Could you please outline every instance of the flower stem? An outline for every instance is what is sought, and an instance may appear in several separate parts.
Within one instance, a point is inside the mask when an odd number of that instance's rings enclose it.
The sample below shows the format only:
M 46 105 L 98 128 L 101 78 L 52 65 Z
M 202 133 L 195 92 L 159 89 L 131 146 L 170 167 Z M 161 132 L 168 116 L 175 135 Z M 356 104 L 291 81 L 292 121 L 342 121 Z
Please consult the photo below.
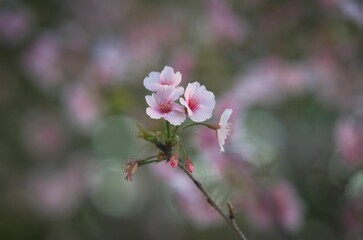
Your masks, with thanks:
M 200 125 L 205 126 L 209 128 L 210 128 L 211 125 L 206 123 L 192 123 L 182 128 L 179 132 L 179 133 L 187 128 L 194 126 Z
M 166 125 L 167 139 L 171 138 L 170 137 L 170 124 L 167 120 L 166 123 Z
M 234 217 L 232 205 L 228 204 L 229 210 L 229 217 L 225 214 L 224 214 L 222 210 L 210 196 L 201 183 L 197 180 L 194 177 L 183 165 L 179 164 L 179 168 L 191 179 L 196 186 L 203 194 L 206 198 L 207 202 L 219 213 L 233 230 L 238 234 L 239 238 L 243 240 L 247 240 L 246 236 L 243 233 L 240 229 L 235 220 Z

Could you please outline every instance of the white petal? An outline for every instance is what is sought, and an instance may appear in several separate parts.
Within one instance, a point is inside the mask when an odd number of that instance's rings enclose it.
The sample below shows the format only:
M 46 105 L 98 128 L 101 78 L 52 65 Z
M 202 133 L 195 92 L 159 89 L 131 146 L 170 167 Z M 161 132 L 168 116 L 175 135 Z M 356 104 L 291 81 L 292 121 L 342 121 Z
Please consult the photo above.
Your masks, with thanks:
M 177 88 L 176 86 L 175 92 L 173 98 L 174 101 L 178 99 L 184 92 L 184 88 L 180 86 L 178 86 Z
M 201 108 L 195 111 L 191 114 L 190 115 L 188 111 L 188 114 L 189 118 L 195 122 L 202 122 L 210 118 L 211 118 L 213 110 L 214 109 L 206 108 Z
M 162 86 L 156 93 L 156 97 L 158 102 L 163 102 L 173 100 L 175 92 L 175 87 L 173 86 Z
M 151 72 L 148 77 L 145 78 L 143 83 L 146 89 L 147 89 L 151 91 L 155 91 L 154 92 L 158 90 L 158 86 L 160 81 L 160 73 L 156 72 Z
M 196 93 L 196 91 L 200 86 L 201 85 L 197 82 L 192 82 L 194 83 L 190 83 L 188 84 L 186 89 L 185 92 L 184 97 L 185 95 L 185 99 L 189 99 L 191 96 L 192 95 Z
M 181 73 L 179 72 L 178 72 L 174 74 L 174 86 L 178 86 L 180 84 L 182 77 Z
M 169 67 L 170 66 L 165 66 L 160 75 L 160 80 L 163 81 L 174 82 L 174 72 L 173 68 Z M 172 85 L 174 85 L 173 83 Z
M 164 116 L 164 120 L 165 119 L 171 123 L 173 125 L 179 125 L 185 121 L 186 117 L 187 116 L 183 113 L 178 111 L 173 111 L 169 113 Z
M 148 105 L 152 108 L 156 109 L 158 106 L 158 104 L 155 98 L 155 94 L 153 93 L 150 97 L 150 95 L 145 96 L 145 99 Z
M 230 109 L 225 109 L 221 116 L 219 123 L 220 126 L 226 126 L 227 123 L 230 118 L 230 117 L 233 112 L 233 110 L 229 108 Z
M 149 118 L 155 119 L 159 119 L 163 117 L 164 116 L 157 111 L 156 110 L 149 107 L 146 109 L 146 113 L 151 117 Z

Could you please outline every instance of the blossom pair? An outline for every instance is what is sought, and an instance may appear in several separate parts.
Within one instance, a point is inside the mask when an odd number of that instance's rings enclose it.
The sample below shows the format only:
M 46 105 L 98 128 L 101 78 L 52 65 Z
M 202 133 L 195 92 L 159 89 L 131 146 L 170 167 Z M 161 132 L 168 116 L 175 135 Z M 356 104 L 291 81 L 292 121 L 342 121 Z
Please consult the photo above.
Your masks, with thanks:
M 174 73 L 173 68 L 166 66 L 161 73 L 157 72 L 151 72 L 144 80 L 144 84 L 145 88 L 153 92 L 152 94 L 145 97 L 146 101 L 149 106 L 146 111 L 149 116 L 154 119 L 159 119 L 163 118 L 173 125 L 180 125 L 185 121 L 186 115 L 195 122 L 203 122 L 211 117 L 215 106 L 215 97 L 213 93 L 207 90 L 204 86 L 197 82 L 189 83 L 185 90 L 179 85 L 181 81 L 181 73 L 179 72 Z M 179 99 L 180 104 L 174 102 Z M 184 98 L 180 97 L 184 94 Z

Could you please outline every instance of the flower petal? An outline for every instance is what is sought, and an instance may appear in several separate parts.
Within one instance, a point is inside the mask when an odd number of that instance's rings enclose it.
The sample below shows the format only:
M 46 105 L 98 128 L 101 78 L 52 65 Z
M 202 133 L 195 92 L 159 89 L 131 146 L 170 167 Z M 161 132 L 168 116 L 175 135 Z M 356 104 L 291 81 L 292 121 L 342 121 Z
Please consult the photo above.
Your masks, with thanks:
M 156 72 L 151 72 L 148 77 L 145 78 L 143 83 L 146 89 L 150 90 L 151 91 L 157 91 L 159 87 L 160 75 L 160 73 Z

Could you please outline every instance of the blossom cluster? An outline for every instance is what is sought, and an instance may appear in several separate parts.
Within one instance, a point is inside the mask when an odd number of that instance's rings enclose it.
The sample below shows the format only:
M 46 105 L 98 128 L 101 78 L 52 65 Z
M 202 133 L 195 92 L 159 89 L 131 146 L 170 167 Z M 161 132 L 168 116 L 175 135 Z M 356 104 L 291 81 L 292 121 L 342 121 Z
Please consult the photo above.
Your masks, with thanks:
M 215 96 L 213 92 L 207 90 L 206 87 L 198 82 L 188 83 L 186 89 L 178 85 L 181 83 L 182 77 L 180 71 L 175 73 L 173 68 L 169 66 L 167 66 L 160 72 L 152 72 L 145 78 L 143 83 L 145 88 L 153 92 L 152 95 L 147 95 L 145 98 L 149 107 L 146 109 L 146 113 L 153 119 L 159 119 L 163 118 L 171 124 L 176 126 L 180 125 L 185 121 L 187 116 L 193 121 L 199 123 L 211 118 L 215 105 Z M 230 133 L 230 125 L 228 121 L 232 113 L 232 109 L 226 109 L 222 115 L 219 124 L 208 125 L 208 127 L 216 130 L 218 142 L 223 153 L 226 139 Z M 180 104 L 175 101 L 179 99 Z

